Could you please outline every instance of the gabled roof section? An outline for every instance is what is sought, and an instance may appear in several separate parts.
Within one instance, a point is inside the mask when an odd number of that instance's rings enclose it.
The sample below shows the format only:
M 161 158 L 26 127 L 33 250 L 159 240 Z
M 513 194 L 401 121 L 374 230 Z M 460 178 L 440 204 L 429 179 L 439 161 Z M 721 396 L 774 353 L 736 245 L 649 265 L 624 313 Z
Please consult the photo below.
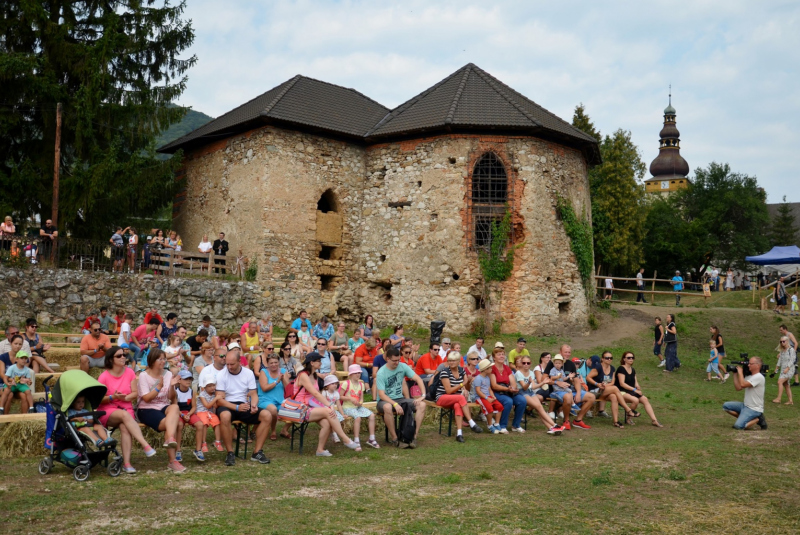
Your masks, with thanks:
M 435 85 L 394 109 L 365 135 L 370 140 L 377 141 L 383 138 L 443 130 L 466 129 L 494 129 L 527 131 L 532 134 L 562 139 L 587 150 L 590 163 L 600 163 L 596 140 L 519 93 L 475 65 L 471 62 Z
M 273 122 L 306 127 L 348 137 L 363 138 L 366 132 L 391 110 L 352 89 L 298 75 L 182 137 L 158 149 L 158 152 L 173 153 L 179 149 L 200 145 L 235 134 L 261 124 Z

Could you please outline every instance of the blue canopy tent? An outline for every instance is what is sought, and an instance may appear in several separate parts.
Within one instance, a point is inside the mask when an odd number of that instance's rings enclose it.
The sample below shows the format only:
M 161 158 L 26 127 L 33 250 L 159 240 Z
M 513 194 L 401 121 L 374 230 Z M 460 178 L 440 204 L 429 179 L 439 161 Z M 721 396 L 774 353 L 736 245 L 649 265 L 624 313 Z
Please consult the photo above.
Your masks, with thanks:
M 775 246 L 769 252 L 756 256 L 748 256 L 744 259 L 748 262 L 758 265 L 766 266 L 792 264 L 800 264 L 800 249 L 796 246 L 787 246 L 781 247 Z

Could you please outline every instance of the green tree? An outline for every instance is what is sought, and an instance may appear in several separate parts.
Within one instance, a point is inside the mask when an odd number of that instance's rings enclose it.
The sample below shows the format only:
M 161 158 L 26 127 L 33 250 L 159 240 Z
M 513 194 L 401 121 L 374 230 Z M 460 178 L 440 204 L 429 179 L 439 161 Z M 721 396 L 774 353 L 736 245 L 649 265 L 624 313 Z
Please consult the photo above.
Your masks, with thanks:
M 769 225 L 764 191 L 759 187 L 756 178 L 731 171 L 729 165 L 712 162 L 706 169 L 698 168 L 690 186 L 673 194 L 668 200 L 655 200 L 647 217 L 646 227 L 645 250 L 647 267 L 666 274 L 675 269 L 695 268 L 698 273 L 710 262 L 726 267 L 731 266 L 743 269 L 745 256 L 762 252 L 767 248 L 768 242 L 764 231 Z
M 620 129 L 602 138 L 581 103 L 576 107 L 573 117 L 573 126 L 596 138 L 600 143 L 602 163 L 589 171 L 595 263 L 608 273 L 629 273 L 637 269 L 643 260 L 642 243 L 646 213 L 646 206 L 643 186 L 640 182 L 647 168 L 641 158 L 638 148 L 632 141 L 630 132 Z
M 59 228 L 77 236 L 106 237 L 112 224 L 125 224 L 134 216 L 150 216 L 171 201 L 175 190 L 173 177 L 181 156 L 162 162 L 155 158 L 155 137 L 172 123 L 180 120 L 186 110 L 169 105 L 183 92 L 186 82 L 185 74 L 197 58 L 179 59 L 179 54 L 190 46 L 195 36 L 189 22 L 181 20 L 186 1 L 171 5 L 168 0 L 130 0 L 126 1 L 58 0 L 45 2 L 26 0 L 0 3 L 0 138 L 0 187 L 5 193 L 0 199 L 0 210 L 22 220 L 37 213 L 48 218 L 51 206 L 57 102 L 63 103 Z
M 783 196 L 783 202 L 778 206 L 777 213 L 772 219 L 769 237 L 771 246 L 780 246 L 797 245 L 798 241 L 798 227 L 795 225 L 796 221 L 790 204 L 786 202 L 786 196 Z

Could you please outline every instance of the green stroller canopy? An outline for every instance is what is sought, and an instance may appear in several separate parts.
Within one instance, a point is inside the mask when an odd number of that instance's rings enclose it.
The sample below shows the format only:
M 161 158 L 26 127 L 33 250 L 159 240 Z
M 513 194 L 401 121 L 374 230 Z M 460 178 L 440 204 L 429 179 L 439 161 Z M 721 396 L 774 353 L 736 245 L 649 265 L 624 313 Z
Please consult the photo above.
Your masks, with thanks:
M 51 403 L 54 409 L 62 412 L 66 412 L 78 396 L 83 395 L 86 399 L 86 404 L 85 411 L 96 410 L 105 395 L 107 390 L 106 386 L 100 383 L 88 374 L 80 370 L 68 370 L 61 375 L 52 390 Z

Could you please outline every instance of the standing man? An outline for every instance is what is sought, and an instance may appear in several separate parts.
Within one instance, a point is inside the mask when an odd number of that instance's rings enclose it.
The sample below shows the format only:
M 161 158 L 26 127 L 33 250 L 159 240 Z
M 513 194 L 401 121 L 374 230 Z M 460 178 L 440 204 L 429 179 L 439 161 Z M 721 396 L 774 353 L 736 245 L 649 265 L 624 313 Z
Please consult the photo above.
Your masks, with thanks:
M 46 261 L 53 261 L 52 253 L 54 244 L 58 236 L 58 232 L 51 219 L 47 219 L 40 229 L 39 233 L 41 245 L 40 259 L 43 256 Z
M 225 256 L 229 249 L 229 245 L 225 238 L 225 233 L 220 231 L 218 239 L 214 241 L 213 246 L 214 251 L 215 255 L 221 256 Z M 216 259 L 214 263 L 218 265 L 225 265 L 226 261 L 225 259 Z M 215 268 L 215 272 L 218 273 L 220 272 L 220 268 Z M 226 271 L 223 267 L 221 271 L 224 275 Z
M 644 268 L 640 268 L 636 276 L 636 283 L 638 292 L 636 302 L 647 303 L 643 294 L 645 288 L 643 278 L 643 274 L 645 270 Z
M 711 273 L 712 285 L 712 290 L 715 291 L 719 291 L 719 272 L 718 268 L 714 267 L 713 268 Z
M 112 235 L 109 241 L 111 244 L 114 258 L 113 271 L 122 271 L 125 257 L 124 241 L 122 237 L 123 230 L 121 227 L 117 227 L 115 231 Z
M 680 293 L 683 289 L 683 279 L 679 270 L 676 270 L 675 275 L 671 280 L 672 287 L 675 293 L 676 302 L 676 306 L 680 306 L 680 301 L 681 297 Z
M 774 297 L 776 304 L 774 311 L 779 314 L 784 314 L 784 307 L 786 306 L 787 302 L 786 290 L 784 282 L 784 277 L 780 276 L 775 286 Z
M 612 300 L 614 286 L 611 273 L 605 280 L 605 293 L 604 300 Z
M 723 405 L 723 410 L 737 419 L 733 427 L 739 430 L 748 429 L 757 423 L 762 430 L 767 429 L 767 424 L 763 414 L 764 408 L 765 377 L 760 372 L 763 361 L 758 357 L 750 357 L 748 365 L 751 375 L 745 379 L 742 367 L 737 365 L 737 372 L 734 376 L 734 386 L 737 391 L 745 389 L 744 402 L 727 401 Z

